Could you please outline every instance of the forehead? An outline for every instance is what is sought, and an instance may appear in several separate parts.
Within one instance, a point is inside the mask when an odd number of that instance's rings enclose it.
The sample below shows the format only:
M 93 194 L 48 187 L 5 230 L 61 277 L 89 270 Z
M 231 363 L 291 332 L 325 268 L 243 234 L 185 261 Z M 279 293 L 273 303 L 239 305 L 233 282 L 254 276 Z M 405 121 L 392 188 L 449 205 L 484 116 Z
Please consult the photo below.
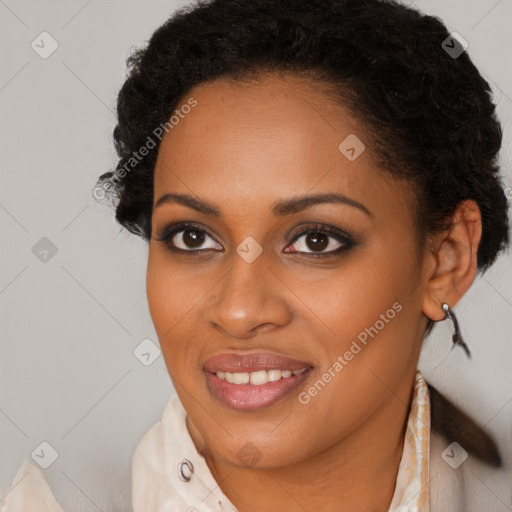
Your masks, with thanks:
M 395 180 L 390 180 L 377 170 L 372 159 L 369 142 L 357 121 L 331 99 L 325 87 L 309 79 L 288 74 L 268 75 L 253 82 L 237 82 L 225 79 L 199 85 L 186 94 L 177 109 L 192 98 L 198 103 L 186 114 L 182 114 L 178 123 L 163 136 L 154 173 L 155 201 L 166 192 L 190 194 L 213 200 L 227 209 L 237 209 L 249 204 L 263 210 L 275 199 L 310 192 L 339 192 L 351 195 L 356 201 L 374 203 L 385 194 L 399 197 L 403 192 Z M 347 140 L 355 142 L 358 154 L 363 147 L 357 141 L 367 146 L 356 159 L 349 159 L 344 152 Z

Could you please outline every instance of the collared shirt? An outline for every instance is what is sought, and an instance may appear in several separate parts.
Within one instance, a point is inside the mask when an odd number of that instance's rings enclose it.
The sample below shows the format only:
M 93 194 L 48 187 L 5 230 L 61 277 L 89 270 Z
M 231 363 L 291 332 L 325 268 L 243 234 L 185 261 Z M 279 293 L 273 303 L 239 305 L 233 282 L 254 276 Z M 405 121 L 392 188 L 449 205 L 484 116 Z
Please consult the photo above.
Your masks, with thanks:
M 169 401 L 159 422 L 153 425 L 140 441 L 134 453 L 132 465 L 132 503 L 134 512 L 236 512 L 236 508 L 222 492 L 212 475 L 203 457 L 198 453 L 186 426 L 186 412 L 176 394 Z M 395 491 L 388 512 L 430 512 L 429 479 L 430 432 L 430 404 L 428 387 L 421 373 L 417 371 L 415 379 L 413 398 L 406 428 L 403 452 L 396 481 Z M 40 512 L 63 512 L 61 507 L 55 499 L 40 469 L 25 460 L 16 474 L 11 487 L 7 492 L 0 512 L 24 512 L 31 509 Z
M 395 491 L 388 512 L 425 512 L 430 511 L 429 478 L 430 438 L 430 398 L 427 384 L 421 373 L 417 371 L 415 381 L 413 398 L 409 415 L 404 442 L 404 447 L 397 477 Z

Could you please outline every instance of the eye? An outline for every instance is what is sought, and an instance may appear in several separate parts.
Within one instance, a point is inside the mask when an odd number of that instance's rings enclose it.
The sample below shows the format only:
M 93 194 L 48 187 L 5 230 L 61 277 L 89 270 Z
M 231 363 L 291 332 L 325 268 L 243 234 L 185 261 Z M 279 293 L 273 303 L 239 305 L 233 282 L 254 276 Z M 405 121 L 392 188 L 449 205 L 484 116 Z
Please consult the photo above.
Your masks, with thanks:
M 165 242 L 169 249 L 176 251 L 197 252 L 208 249 L 218 250 L 222 250 L 222 246 L 215 241 L 213 237 L 203 228 L 191 223 L 181 223 L 169 227 L 165 229 L 161 233 L 157 235 L 156 240 Z M 203 245 L 210 240 L 209 246 L 203 247 Z
M 334 255 L 346 250 L 355 245 L 353 238 L 350 235 L 329 227 L 321 225 L 315 225 L 303 230 L 295 236 L 291 246 L 290 245 L 284 252 L 296 252 L 305 254 L 311 256 L 317 257 Z M 293 251 L 288 250 L 291 247 Z

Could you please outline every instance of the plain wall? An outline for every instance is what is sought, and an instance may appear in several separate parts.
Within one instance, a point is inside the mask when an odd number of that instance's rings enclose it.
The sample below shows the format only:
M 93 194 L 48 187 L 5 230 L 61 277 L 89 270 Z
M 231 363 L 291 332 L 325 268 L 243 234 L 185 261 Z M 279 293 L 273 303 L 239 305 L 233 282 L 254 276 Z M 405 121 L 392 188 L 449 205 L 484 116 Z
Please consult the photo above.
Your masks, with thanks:
M 96 178 L 117 163 L 112 142 L 116 96 L 125 76 L 125 59 L 133 48 L 142 44 L 176 7 L 189 2 L 164 1 L 6 0 L 0 3 L 1 64 L 0 71 L 0 155 L 1 177 L 0 202 L 1 249 L 0 256 L 1 345 L 0 446 L 0 493 L 6 492 L 21 462 L 43 441 L 50 442 L 60 456 L 44 473 L 63 509 L 79 512 L 88 510 L 129 511 L 131 458 L 138 440 L 160 418 L 165 405 L 174 392 L 161 355 L 151 366 L 144 366 L 132 353 L 147 338 L 157 343 L 145 296 L 146 244 L 123 230 L 115 223 L 113 210 L 96 202 L 91 194 Z M 426 342 L 419 366 L 426 378 L 472 414 L 499 440 L 510 439 L 512 419 L 512 298 L 510 254 L 506 254 L 482 277 L 478 277 L 455 310 L 474 358 L 468 360 L 461 349 L 451 350 L 452 323 L 440 322 Z M 492 85 L 505 135 L 501 158 L 504 180 L 511 187 L 512 49 L 512 1 L 417 0 L 416 4 L 426 13 L 439 15 L 451 31 L 458 31 L 468 42 L 470 56 Z M 47 60 L 40 57 L 30 45 L 43 30 L 49 32 L 60 47 Z M 31 249 L 45 236 L 58 251 L 42 263 Z

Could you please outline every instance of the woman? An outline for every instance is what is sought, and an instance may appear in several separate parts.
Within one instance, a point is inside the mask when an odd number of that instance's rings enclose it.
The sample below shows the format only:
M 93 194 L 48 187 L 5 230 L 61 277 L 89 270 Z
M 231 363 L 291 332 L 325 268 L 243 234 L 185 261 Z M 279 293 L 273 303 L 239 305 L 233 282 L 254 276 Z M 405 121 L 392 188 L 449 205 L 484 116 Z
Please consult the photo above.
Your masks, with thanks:
M 509 243 L 507 203 L 495 163 L 501 143 L 501 131 L 487 85 L 455 36 L 451 36 L 440 20 L 393 2 L 321 0 L 212 0 L 181 9 L 156 31 L 147 45 L 129 58 L 130 73 L 118 97 L 118 122 L 114 134 L 119 160 L 116 170 L 100 176 L 96 196 L 109 195 L 115 200 L 117 221 L 148 241 L 147 292 L 151 315 L 177 396 L 171 399 L 161 418 L 140 441 L 133 459 L 133 511 L 437 511 L 497 511 L 511 504 L 512 488 L 506 470 L 509 447 L 498 447 L 485 431 L 425 382 L 417 367 L 422 342 L 437 321 L 448 319 L 454 329 L 453 344 L 470 354 L 452 310 L 480 272 L 484 272 Z

